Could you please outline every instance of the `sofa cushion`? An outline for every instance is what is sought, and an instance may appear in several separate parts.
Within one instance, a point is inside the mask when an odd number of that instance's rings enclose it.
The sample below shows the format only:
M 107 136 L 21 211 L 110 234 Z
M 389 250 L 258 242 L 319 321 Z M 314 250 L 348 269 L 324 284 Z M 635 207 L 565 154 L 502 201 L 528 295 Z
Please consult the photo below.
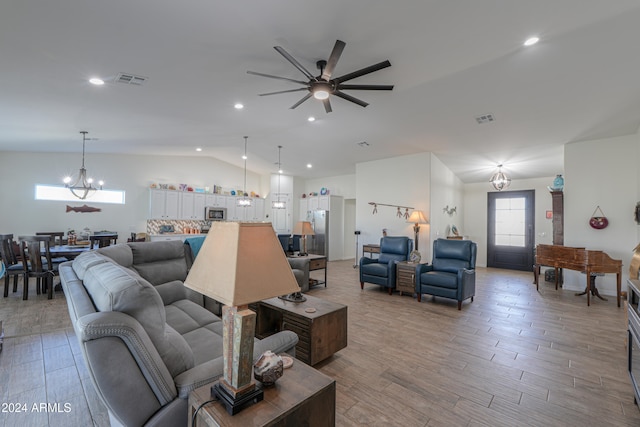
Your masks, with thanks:
M 440 287 L 445 288 L 452 289 L 456 290 L 458 287 L 457 274 L 449 272 L 441 271 L 428 271 L 430 272 L 423 273 L 420 277 L 422 283 Z
M 193 354 L 183 337 L 166 323 L 166 316 L 165 309 L 162 299 L 156 289 L 144 279 L 133 274 L 124 267 L 114 263 L 108 262 L 95 265 L 88 270 L 85 276 L 84 285 L 98 311 L 116 311 L 124 313 L 136 319 L 145 330 L 154 344 L 172 376 L 176 375 L 193 367 Z
M 139 274 L 153 285 L 157 285 L 176 280 L 184 281 L 187 275 L 187 266 L 184 253 L 183 243 L 179 240 L 153 242 L 153 250 L 149 250 L 149 242 L 134 242 L 126 244 L 131 248 L 133 259 L 133 266 Z
M 98 249 L 97 252 L 108 257 L 114 261 L 118 264 L 127 267 L 132 267 L 133 263 L 133 255 L 131 250 L 127 244 L 122 243 L 120 244 L 114 245 Z
M 221 319 L 202 307 L 188 300 L 179 300 L 165 307 L 167 323 L 182 336 L 190 348 L 193 355 L 195 365 L 222 356 L 222 323 Z
M 468 261 L 458 259 L 442 258 L 434 258 L 432 262 L 433 268 L 435 270 L 452 273 L 457 273 L 461 269 L 470 267 Z
M 361 270 L 362 274 L 375 276 L 382 277 L 387 277 L 388 273 L 388 265 L 376 262 L 372 262 L 374 263 L 360 265 Z
M 73 260 L 72 267 L 75 273 L 80 280 L 83 280 L 88 269 L 90 269 L 92 266 L 110 261 L 110 259 L 94 251 L 89 251 L 81 254 Z M 22 265 L 19 266 L 22 268 Z

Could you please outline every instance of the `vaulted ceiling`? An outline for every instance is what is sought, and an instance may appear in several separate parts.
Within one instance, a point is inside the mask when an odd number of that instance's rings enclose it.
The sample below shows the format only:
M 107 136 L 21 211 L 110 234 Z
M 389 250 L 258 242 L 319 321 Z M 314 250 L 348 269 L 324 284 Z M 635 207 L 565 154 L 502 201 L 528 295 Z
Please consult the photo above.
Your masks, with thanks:
M 284 172 L 304 177 L 321 177 L 355 173 L 355 163 L 422 152 L 434 152 L 463 182 L 485 182 L 500 162 L 514 179 L 554 175 L 563 171 L 563 144 L 635 133 L 640 125 L 640 54 L 640 4 L 635 0 L 538 0 L 529 2 L 504 0 L 322 0 L 257 0 L 235 1 L 207 0 L 109 0 L 4 0 L 0 7 L 0 150 L 75 152 L 81 151 L 80 129 L 89 131 L 88 153 L 126 153 L 180 156 L 212 156 L 241 167 L 245 135 L 249 136 L 247 168 L 260 173 L 274 172 L 280 144 Z M 317 60 L 327 59 L 337 38 L 347 43 L 333 76 L 342 75 L 388 59 L 393 66 L 350 81 L 356 84 L 394 84 L 394 91 L 344 91 L 371 104 L 365 108 L 332 96 L 333 113 L 326 114 L 321 102 L 312 98 L 292 110 L 303 91 L 262 97 L 257 94 L 299 88 L 295 83 L 247 74 L 248 70 L 299 80 L 306 78 L 272 47 L 281 46 L 315 75 Z M 115 82 L 119 72 L 147 78 L 141 86 Z M 524 48 L 523 41 L 534 34 L 541 38 L 538 44 Z M 490 114 L 495 120 L 479 125 L 475 117 Z M 87 83 L 92 76 L 106 81 L 101 87 Z M 241 111 L 233 107 L 239 102 L 245 105 Z

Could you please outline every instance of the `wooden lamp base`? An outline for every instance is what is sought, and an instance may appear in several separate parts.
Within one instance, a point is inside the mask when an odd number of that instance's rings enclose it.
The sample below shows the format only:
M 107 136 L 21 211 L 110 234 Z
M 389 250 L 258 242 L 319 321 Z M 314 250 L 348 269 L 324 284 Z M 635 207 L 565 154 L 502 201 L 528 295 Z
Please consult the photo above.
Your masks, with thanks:
M 245 393 L 235 395 L 229 392 L 222 382 L 216 382 L 211 388 L 211 394 L 213 398 L 217 398 L 225 407 L 228 414 L 233 416 L 252 404 L 262 401 L 264 397 L 264 393 L 261 387 L 258 386 L 251 390 Z

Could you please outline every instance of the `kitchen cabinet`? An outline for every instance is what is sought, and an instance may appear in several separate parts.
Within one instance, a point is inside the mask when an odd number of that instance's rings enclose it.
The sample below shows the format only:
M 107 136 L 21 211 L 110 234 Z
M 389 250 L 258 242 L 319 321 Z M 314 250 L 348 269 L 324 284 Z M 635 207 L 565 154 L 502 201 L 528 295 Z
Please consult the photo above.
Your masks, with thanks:
M 181 192 L 181 203 L 180 218 L 187 220 L 204 220 L 204 211 L 206 200 L 205 194 L 189 192 Z
M 336 205 L 342 210 L 342 196 L 321 195 L 323 196 L 312 196 L 299 199 L 299 221 L 308 221 L 310 217 L 310 212 L 317 210 L 331 211 L 332 205 L 332 200 L 335 207 Z
M 150 219 L 180 219 L 180 192 L 170 190 L 150 189 L 150 210 L 149 215 Z
M 226 207 L 226 200 L 227 196 L 215 194 L 206 194 L 205 197 L 205 206 L 218 207 Z

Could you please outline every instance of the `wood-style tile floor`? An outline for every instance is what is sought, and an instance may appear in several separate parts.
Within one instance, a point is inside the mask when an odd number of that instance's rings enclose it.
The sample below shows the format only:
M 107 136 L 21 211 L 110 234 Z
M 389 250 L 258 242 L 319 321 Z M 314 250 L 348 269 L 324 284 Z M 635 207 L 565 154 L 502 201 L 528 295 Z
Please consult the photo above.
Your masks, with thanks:
M 353 261 L 329 262 L 327 287 L 314 287 L 309 294 L 348 305 L 348 347 L 315 367 L 337 380 L 337 426 L 640 426 L 640 412 L 633 402 L 633 395 L 627 371 L 625 307 L 617 308 L 613 297 L 607 302 L 596 300 L 587 308 L 585 297 L 577 297 L 570 291 L 555 291 L 553 284 L 541 284 L 540 292 L 536 292 L 531 273 L 492 269 L 477 269 L 476 298 L 458 311 L 454 301 L 424 296 L 420 304 L 411 296 L 389 295 L 380 287 L 368 283 L 361 291 Z M 8 404 L 25 403 L 26 412 L 0 412 L 0 426 L 109 426 L 106 410 L 95 394 L 70 324 L 64 296 L 58 291 L 53 301 L 33 294 L 24 302 L 19 293 L 0 299 L 0 315 L 5 331 L 4 349 L 0 355 L 0 402 L 9 411 Z M 39 410 L 41 403 L 49 403 L 49 411 Z

